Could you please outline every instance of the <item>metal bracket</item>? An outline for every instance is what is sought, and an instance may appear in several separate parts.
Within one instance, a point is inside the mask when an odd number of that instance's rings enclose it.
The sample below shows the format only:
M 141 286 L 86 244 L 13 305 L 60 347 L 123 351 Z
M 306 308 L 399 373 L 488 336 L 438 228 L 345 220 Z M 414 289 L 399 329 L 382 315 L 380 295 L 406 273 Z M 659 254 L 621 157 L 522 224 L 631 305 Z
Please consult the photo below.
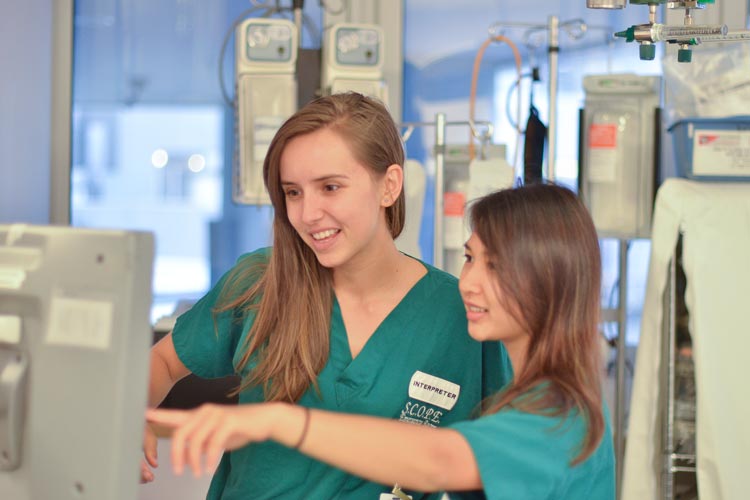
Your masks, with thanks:
M 17 349 L 0 346 L 0 470 L 10 471 L 17 469 L 21 462 L 22 437 L 24 424 L 27 376 L 29 363 L 28 359 L 24 352 Z

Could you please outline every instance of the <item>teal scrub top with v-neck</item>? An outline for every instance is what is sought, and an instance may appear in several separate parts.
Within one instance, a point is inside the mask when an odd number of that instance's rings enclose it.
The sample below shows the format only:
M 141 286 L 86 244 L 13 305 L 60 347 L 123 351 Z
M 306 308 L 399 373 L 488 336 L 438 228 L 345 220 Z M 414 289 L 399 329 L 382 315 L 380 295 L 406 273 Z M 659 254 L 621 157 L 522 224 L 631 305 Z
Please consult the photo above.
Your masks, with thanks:
M 310 387 L 298 404 L 323 410 L 379 416 L 423 425 L 444 426 L 472 417 L 483 398 L 498 391 L 512 376 L 509 360 L 503 346 L 493 342 L 481 344 L 471 339 L 467 331 L 465 312 L 458 290 L 456 278 L 424 263 L 427 272 L 383 321 L 356 357 L 352 358 L 340 308 L 336 300 L 332 307 L 329 360 L 317 378 L 320 394 Z M 208 498 L 225 500 L 286 498 L 291 499 L 337 499 L 376 500 L 393 486 L 369 482 L 273 442 L 252 444 L 224 455 L 210 487 Z M 215 287 L 178 320 L 173 331 L 173 341 L 179 358 L 192 373 L 205 379 L 232 375 L 241 357 L 244 340 L 254 319 L 252 314 L 237 322 L 229 312 L 214 318 L 212 311 L 227 276 L 226 274 Z M 242 391 L 239 404 L 263 402 L 264 398 L 261 386 Z M 236 266 L 248 266 L 268 258 L 270 248 L 242 256 Z M 439 497 L 408 491 L 414 499 Z M 397 443 L 393 443 L 394 453 L 398 453 Z

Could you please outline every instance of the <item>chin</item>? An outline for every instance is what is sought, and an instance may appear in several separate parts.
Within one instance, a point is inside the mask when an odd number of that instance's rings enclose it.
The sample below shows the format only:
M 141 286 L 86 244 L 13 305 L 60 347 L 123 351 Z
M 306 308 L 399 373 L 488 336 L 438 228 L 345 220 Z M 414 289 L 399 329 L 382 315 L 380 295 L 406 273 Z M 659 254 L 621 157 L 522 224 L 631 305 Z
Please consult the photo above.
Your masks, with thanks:
M 328 269 L 332 269 L 338 266 L 339 262 L 335 259 L 333 259 L 327 256 L 321 256 L 316 253 L 316 258 L 319 264 L 323 267 Z
M 319 253 L 314 251 L 317 260 L 320 265 L 326 268 L 331 269 L 341 266 L 345 261 L 346 263 L 346 258 L 342 256 L 337 252 L 325 252 Z
M 469 336 L 473 339 L 480 342 L 487 340 L 486 335 L 478 325 L 469 324 L 468 329 Z

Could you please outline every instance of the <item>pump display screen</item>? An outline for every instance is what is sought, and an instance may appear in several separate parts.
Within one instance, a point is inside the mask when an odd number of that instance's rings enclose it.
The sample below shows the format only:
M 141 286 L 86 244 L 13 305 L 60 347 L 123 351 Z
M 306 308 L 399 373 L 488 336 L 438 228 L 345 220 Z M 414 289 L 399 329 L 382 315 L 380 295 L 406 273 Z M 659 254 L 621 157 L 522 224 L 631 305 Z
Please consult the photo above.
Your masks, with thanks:
M 378 65 L 380 58 L 380 36 L 378 31 L 372 29 L 360 28 L 341 28 L 337 31 L 335 44 L 336 50 L 336 62 L 343 65 L 374 66 Z

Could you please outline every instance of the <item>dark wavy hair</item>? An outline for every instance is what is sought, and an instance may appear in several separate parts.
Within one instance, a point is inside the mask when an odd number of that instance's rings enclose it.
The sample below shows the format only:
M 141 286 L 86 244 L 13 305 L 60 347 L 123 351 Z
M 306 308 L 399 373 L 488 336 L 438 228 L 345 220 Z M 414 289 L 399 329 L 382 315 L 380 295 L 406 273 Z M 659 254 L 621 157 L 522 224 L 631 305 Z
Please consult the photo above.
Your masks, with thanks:
M 604 433 L 598 327 L 600 307 L 601 259 L 597 234 L 589 212 L 576 195 L 565 187 L 549 184 L 533 184 L 490 194 L 471 205 L 471 227 L 484 245 L 495 270 L 495 280 L 506 302 L 506 308 L 531 335 L 525 366 L 515 377 L 512 385 L 491 402 L 485 413 L 494 413 L 507 406 L 531 413 L 564 416 L 574 409 L 586 418 L 587 432 L 573 464 L 582 462 L 596 449 Z

